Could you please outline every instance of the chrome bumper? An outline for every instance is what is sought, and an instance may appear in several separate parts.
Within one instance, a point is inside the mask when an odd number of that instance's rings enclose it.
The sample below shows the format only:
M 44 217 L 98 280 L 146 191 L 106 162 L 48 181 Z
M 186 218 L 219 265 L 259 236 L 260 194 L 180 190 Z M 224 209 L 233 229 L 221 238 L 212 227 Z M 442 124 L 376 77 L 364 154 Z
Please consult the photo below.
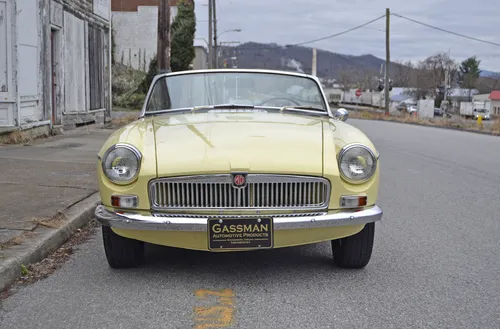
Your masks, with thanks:
M 103 225 L 121 229 L 151 230 L 172 231 L 190 231 L 207 232 L 207 227 L 208 217 L 163 217 L 147 216 L 134 213 L 117 213 L 107 210 L 103 205 L 97 205 L 95 212 L 95 216 L 99 222 Z M 356 225 L 374 222 L 381 220 L 383 212 L 377 205 L 360 211 L 343 211 L 335 213 L 326 213 L 321 215 L 311 216 L 289 217 L 273 217 L 274 230 L 300 229 L 307 228 L 316 228 L 338 226 Z M 261 216 L 266 218 L 266 215 Z

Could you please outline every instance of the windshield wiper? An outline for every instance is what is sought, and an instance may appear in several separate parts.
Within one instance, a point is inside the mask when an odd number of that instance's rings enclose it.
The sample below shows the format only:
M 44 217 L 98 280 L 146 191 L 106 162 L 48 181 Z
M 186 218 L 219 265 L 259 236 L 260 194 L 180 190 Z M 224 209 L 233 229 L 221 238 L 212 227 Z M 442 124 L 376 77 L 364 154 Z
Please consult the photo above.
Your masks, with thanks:
M 327 111 L 323 109 L 311 106 L 284 106 L 280 109 L 280 113 L 281 112 L 285 110 L 307 110 L 321 112 L 327 114 Z
M 147 110 L 144 114 L 144 116 L 148 116 L 162 114 L 173 113 L 180 112 L 184 112 L 192 110 L 192 107 L 188 107 L 186 108 L 167 109 L 162 110 L 148 111 Z
M 194 107 L 192 108 L 192 112 L 201 110 L 206 109 L 243 109 L 254 108 L 254 105 L 236 104 L 220 104 L 218 105 L 202 106 Z
M 254 105 L 238 104 L 222 104 L 220 105 L 214 105 L 213 108 L 216 109 L 230 109 L 247 108 L 254 108 Z

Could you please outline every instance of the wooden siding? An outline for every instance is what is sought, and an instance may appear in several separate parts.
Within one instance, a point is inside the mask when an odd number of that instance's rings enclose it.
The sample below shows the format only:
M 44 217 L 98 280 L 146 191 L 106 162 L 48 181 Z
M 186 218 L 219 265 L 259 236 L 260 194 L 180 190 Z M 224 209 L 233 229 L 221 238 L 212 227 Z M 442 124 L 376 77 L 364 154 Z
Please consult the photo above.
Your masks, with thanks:
M 92 110 L 105 108 L 105 95 L 104 91 L 106 88 L 104 84 L 104 74 L 106 70 L 104 66 L 104 35 L 103 30 L 89 26 L 88 29 L 88 42 L 89 64 L 89 85 L 90 103 L 89 109 Z

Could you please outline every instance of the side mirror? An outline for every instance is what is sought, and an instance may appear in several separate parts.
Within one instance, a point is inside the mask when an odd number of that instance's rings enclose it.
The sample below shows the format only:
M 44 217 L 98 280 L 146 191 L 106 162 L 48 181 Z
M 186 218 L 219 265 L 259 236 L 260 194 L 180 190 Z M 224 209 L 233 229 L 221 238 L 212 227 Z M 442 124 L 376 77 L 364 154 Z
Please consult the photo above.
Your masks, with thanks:
M 334 115 L 334 117 L 338 120 L 346 122 L 345 121 L 347 120 L 348 116 L 349 115 L 347 110 L 343 108 L 338 108 L 340 109 L 337 109 Z

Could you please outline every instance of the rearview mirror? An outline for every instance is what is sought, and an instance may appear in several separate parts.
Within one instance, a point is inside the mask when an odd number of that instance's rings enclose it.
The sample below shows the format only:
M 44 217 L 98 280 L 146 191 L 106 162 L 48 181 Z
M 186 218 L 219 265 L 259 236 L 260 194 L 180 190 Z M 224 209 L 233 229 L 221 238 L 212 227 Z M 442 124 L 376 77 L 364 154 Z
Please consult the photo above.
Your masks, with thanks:
M 334 117 L 338 120 L 346 122 L 345 121 L 347 120 L 348 116 L 349 115 L 347 110 L 343 108 L 338 108 L 340 109 L 337 109 L 334 115 Z

